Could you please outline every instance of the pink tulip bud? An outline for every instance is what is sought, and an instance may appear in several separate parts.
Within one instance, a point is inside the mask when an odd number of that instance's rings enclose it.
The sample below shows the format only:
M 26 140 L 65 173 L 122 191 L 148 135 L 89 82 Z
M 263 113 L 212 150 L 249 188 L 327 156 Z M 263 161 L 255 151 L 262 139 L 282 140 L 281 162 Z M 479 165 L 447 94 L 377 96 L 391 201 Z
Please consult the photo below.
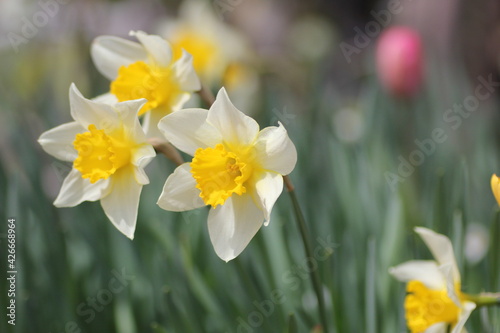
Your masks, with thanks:
M 411 97 L 416 93 L 421 84 L 423 72 L 423 52 L 421 39 L 419 33 L 410 28 L 401 26 L 396 26 L 387 29 L 383 32 L 378 41 L 376 53 L 377 69 L 382 85 L 391 93 L 399 97 Z

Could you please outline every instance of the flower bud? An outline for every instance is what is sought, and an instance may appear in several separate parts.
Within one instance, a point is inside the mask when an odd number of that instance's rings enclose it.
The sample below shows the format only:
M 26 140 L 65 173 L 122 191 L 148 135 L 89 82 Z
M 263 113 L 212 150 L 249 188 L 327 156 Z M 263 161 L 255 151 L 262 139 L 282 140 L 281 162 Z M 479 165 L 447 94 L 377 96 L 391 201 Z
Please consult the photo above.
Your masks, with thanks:
M 376 53 L 376 58 L 378 74 L 382 85 L 392 94 L 398 97 L 411 97 L 417 92 L 421 84 L 423 72 L 423 55 L 422 44 L 420 36 L 416 31 L 410 28 L 401 26 L 396 26 L 387 29 L 383 32 L 378 41 Z

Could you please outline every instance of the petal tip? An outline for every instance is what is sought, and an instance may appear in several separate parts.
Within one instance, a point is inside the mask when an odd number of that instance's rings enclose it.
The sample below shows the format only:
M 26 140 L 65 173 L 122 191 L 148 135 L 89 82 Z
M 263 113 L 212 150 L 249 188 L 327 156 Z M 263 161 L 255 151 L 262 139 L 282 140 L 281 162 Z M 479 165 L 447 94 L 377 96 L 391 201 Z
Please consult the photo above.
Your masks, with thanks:
M 70 85 L 69 92 L 70 97 L 70 101 L 76 98 L 81 99 L 86 99 L 77 87 L 75 83 L 71 83 Z
M 55 200 L 54 199 L 53 205 L 58 208 L 64 208 L 71 207 L 73 206 L 68 206 L 63 203 L 59 195 Z
M 496 174 L 493 174 L 490 181 L 491 189 L 494 196 L 498 204 L 500 205 L 500 180 Z
M 423 234 L 431 232 L 433 232 L 433 231 L 427 228 L 419 226 L 415 226 L 417 227 L 414 227 L 414 231 L 420 235 Z
M 232 255 L 227 256 L 223 256 L 218 253 L 217 254 L 221 260 L 222 260 L 226 263 L 227 263 L 232 260 L 236 258 L 236 256 Z
M 224 86 L 222 86 L 217 94 L 218 95 L 220 94 L 225 97 L 229 99 L 227 92 Z

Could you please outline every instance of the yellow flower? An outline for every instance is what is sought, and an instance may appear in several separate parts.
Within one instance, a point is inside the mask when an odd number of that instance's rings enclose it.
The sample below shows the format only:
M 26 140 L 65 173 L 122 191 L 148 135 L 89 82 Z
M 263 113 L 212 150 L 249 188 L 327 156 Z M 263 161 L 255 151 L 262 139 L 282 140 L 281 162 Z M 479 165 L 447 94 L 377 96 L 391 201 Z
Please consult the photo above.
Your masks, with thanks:
M 180 150 L 194 157 L 192 161 L 181 165 L 168 177 L 158 202 L 161 208 L 173 211 L 185 211 L 208 205 L 212 206 L 208 218 L 208 228 L 211 241 L 218 256 L 225 261 L 231 260 L 240 254 L 263 224 L 269 224 L 272 207 L 283 190 L 283 175 L 289 174 L 296 164 L 297 156 L 295 148 L 283 126 L 272 126 L 260 130 L 256 121 L 235 108 L 229 99 L 224 88 L 222 88 L 210 110 L 198 109 L 187 109 L 168 115 L 160 121 L 159 128 L 170 142 Z
M 491 178 L 491 188 L 494 196 L 498 204 L 500 205 L 500 178 L 495 174 L 493 174 Z
M 72 170 L 63 182 L 61 190 L 54 203 L 58 207 L 73 207 L 84 201 L 93 201 L 100 200 L 102 208 L 115 227 L 129 238 L 133 238 L 135 229 L 140 195 L 143 185 L 148 184 L 149 180 L 143 169 L 155 155 L 154 149 L 149 143 L 139 123 L 137 114 L 146 101 L 144 99 L 112 104 L 102 103 L 85 99 L 72 83 L 70 90 L 71 117 L 76 121 L 61 125 L 42 134 L 38 141 L 46 152 L 61 160 L 73 162 Z
M 193 67 L 191 55 L 181 49 L 178 59 L 173 58 L 171 45 L 165 40 L 156 35 L 149 35 L 141 31 L 133 32 L 129 33 L 138 39 L 139 43 L 112 36 L 101 36 L 95 39 L 91 48 L 91 56 L 98 70 L 111 81 L 110 93 L 115 100 L 119 102 L 144 98 L 148 101 L 140 110 L 139 115 L 145 114 L 144 125 L 147 136 L 161 136 L 157 128 L 158 121 L 166 115 L 181 108 L 190 97 L 193 92 L 201 89 L 201 85 Z
M 407 294 L 404 305 L 406 313 L 407 325 L 412 333 L 433 332 L 447 333 L 449 324 L 452 328 L 451 333 L 460 333 L 471 312 L 475 309 L 476 304 L 468 300 L 461 291 L 460 275 L 455 259 L 451 242 L 447 237 L 422 227 L 418 227 L 414 229 L 421 237 L 429 248 L 436 261 L 425 261 L 417 260 L 404 263 L 390 269 L 390 273 L 397 279 L 407 283 Z

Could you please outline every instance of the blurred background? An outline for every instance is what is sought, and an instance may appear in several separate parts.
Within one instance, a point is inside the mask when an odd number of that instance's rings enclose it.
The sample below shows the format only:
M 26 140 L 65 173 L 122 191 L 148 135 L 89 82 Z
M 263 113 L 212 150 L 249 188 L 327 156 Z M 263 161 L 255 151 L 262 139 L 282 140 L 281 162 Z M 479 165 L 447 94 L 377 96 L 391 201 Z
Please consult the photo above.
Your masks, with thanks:
M 122 332 L 321 332 L 318 307 L 308 275 L 309 270 L 319 270 L 332 332 L 406 332 L 403 303 L 406 287 L 388 275 L 388 268 L 407 260 L 432 258 L 428 250 L 412 230 L 416 226 L 426 226 L 451 238 L 462 275 L 463 290 L 470 293 L 500 292 L 500 215 L 490 188 L 490 175 L 499 172 L 500 4 L 494 0 L 347 1 L 251 0 L 147 1 L 0 0 L 0 289 L 0 332 Z M 288 195 L 284 192 L 275 206 L 270 225 L 261 229 L 240 257 L 225 264 L 212 249 L 206 226 L 207 208 L 185 213 L 165 212 L 155 204 L 165 181 L 176 166 L 160 155 L 146 169 L 152 184 L 143 188 L 135 237 L 131 242 L 111 225 L 97 202 L 86 202 L 76 207 L 57 209 L 52 204 L 71 165 L 45 154 L 36 141 L 42 132 L 70 121 L 68 87 L 73 81 L 88 99 L 109 91 L 109 83 L 94 67 L 89 52 L 91 42 L 97 36 L 107 34 L 128 38 L 129 30 L 141 30 L 167 38 L 178 52 L 182 47 L 194 55 L 194 64 L 202 80 L 214 92 L 224 85 L 237 108 L 257 119 L 261 127 L 283 123 L 298 149 L 299 162 L 291 176 L 307 220 L 316 257 L 305 256 Z M 16 218 L 16 326 L 7 325 L 7 218 Z M 466 326 L 470 332 L 500 332 L 500 309 L 475 310 Z M 188 105 L 204 105 L 195 95 Z

